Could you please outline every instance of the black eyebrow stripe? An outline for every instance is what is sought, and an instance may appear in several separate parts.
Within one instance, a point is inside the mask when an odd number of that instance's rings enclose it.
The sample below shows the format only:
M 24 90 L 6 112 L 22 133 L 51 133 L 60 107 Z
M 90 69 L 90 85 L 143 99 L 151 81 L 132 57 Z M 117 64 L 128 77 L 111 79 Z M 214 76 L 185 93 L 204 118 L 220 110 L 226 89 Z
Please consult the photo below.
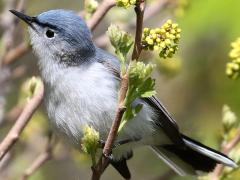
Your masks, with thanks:
M 49 23 L 43 23 L 39 21 L 37 17 L 34 17 L 33 22 L 34 22 L 39 25 L 43 27 L 49 27 L 49 28 L 57 30 L 58 29 L 57 26 L 53 25 Z

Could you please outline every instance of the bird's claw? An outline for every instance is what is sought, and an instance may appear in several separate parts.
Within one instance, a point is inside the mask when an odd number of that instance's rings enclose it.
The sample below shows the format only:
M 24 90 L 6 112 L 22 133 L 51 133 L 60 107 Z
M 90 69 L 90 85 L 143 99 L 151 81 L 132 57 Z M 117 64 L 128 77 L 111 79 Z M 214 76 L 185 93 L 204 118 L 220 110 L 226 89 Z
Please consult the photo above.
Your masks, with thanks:
M 113 156 L 112 152 L 108 155 L 103 153 L 103 156 L 108 159 L 109 162 L 113 162 L 114 157 Z

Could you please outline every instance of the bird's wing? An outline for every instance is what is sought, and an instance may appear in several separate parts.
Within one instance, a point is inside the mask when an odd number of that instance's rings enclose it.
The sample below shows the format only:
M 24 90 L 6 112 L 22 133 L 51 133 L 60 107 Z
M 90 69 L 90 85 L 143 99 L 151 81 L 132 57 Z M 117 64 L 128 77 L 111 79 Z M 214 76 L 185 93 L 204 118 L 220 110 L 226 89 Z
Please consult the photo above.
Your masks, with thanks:
M 180 144 L 178 145 L 184 144 L 182 137 L 179 130 L 178 126 L 176 122 L 171 116 L 166 109 L 158 99 L 154 96 L 151 97 L 142 99 L 146 102 L 146 103 L 152 107 L 158 115 L 158 118 L 155 119 L 155 122 L 157 126 L 161 128 L 172 141 L 175 144 Z
M 178 126 L 176 122 L 171 116 L 166 109 L 158 99 L 154 96 L 153 96 L 149 98 L 143 98 L 142 100 L 152 107 L 158 115 L 158 118 L 155 119 L 155 122 L 158 127 L 161 128 L 172 141 L 175 144 L 180 144 L 178 145 L 184 144 L 181 134 L 180 134 Z M 99 49 L 98 50 L 98 62 L 103 64 L 114 76 L 116 79 L 120 80 L 120 73 L 119 62 L 117 58 L 103 50 Z

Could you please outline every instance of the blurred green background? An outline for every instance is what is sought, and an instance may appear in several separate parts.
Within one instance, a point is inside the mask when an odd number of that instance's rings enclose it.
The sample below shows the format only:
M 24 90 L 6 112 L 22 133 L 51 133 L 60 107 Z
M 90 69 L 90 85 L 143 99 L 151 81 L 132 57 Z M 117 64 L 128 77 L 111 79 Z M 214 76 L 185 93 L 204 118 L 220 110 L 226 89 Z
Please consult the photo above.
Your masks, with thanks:
M 160 11 L 146 22 L 143 26 L 152 27 L 160 26 L 166 19 L 171 18 L 178 23 L 182 30 L 182 36 L 178 54 L 174 58 L 168 62 L 161 60 L 159 69 L 154 74 L 157 80 L 156 87 L 157 95 L 179 124 L 180 128 L 183 133 L 200 141 L 205 144 L 219 150 L 220 138 L 222 131 L 221 116 L 222 118 L 222 106 L 227 103 L 237 115 L 240 116 L 240 87 L 239 80 L 229 80 L 225 74 L 225 67 L 226 63 L 229 59 L 228 54 L 231 48 L 230 43 L 240 36 L 240 25 L 239 21 L 240 13 L 240 0 L 220 0 L 188 0 L 188 5 L 185 7 L 177 7 L 181 13 L 176 16 L 176 7 L 170 7 Z M 13 149 L 13 156 L 7 168 L 0 170 L 0 179 L 17 179 L 33 160 L 44 148 L 46 141 L 45 137 L 39 136 L 45 132 L 40 128 L 47 126 L 47 119 L 40 110 L 33 118 L 30 124 L 26 129 L 21 140 Z M 90 179 L 91 172 L 90 167 L 90 161 L 86 156 L 72 150 L 68 145 L 62 143 L 56 147 L 55 158 L 49 161 L 30 178 L 32 180 L 66 180 L 64 179 L 75 180 Z M 133 179 L 143 180 L 150 179 L 159 179 L 160 176 L 168 171 L 169 167 L 164 163 L 147 147 L 142 147 L 134 151 L 134 156 L 129 162 L 129 166 L 131 170 Z M 27 78 L 38 74 L 36 63 L 38 59 L 31 53 L 29 53 L 14 64 L 13 68 L 23 64 L 27 65 L 28 72 L 25 76 L 10 83 L 10 89 L 7 98 L 7 110 L 10 110 L 18 101 L 20 94 L 21 85 Z M 31 15 L 36 15 L 43 11 L 60 8 L 80 11 L 83 7 L 83 2 L 79 0 L 43 0 L 39 1 L 35 0 L 27 0 L 26 12 Z M 127 24 L 133 21 L 135 17 L 133 7 L 127 10 L 116 8 L 111 10 L 94 32 L 94 38 L 105 32 L 110 23 Z M 122 179 L 110 166 L 103 175 L 103 179 Z M 185 180 L 197 179 L 195 177 L 182 177 L 171 175 L 172 176 L 164 179 Z M 0 137 L 1 139 L 11 126 L 11 123 L 0 130 Z M 150 57 L 153 61 L 157 59 L 153 56 L 144 53 L 145 59 Z M 106 47 L 111 51 L 111 47 Z

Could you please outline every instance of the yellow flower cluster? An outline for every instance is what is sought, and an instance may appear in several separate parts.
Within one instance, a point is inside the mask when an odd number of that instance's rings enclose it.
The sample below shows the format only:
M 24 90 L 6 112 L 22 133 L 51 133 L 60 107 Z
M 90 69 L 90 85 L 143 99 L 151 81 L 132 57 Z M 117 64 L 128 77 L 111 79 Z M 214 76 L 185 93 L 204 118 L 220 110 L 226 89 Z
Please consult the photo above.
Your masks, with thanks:
M 228 77 L 235 79 L 239 76 L 240 70 L 240 39 L 239 37 L 236 41 L 231 44 L 232 48 L 232 49 L 229 54 L 230 59 L 231 57 L 231 62 L 228 62 L 226 66 L 226 73 Z
M 159 56 L 165 58 L 174 56 L 173 55 L 178 49 L 178 44 L 179 42 L 181 29 L 178 26 L 178 24 L 172 22 L 172 20 L 168 20 L 161 28 L 149 29 L 151 28 L 144 28 L 142 38 L 142 45 L 145 50 L 155 50 L 160 52 L 159 55 Z
M 116 0 L 116 4 L 117 6 L 127 8 L 131 6 L 131 5 L 135 5 L 137 1 L 138 0 Z

